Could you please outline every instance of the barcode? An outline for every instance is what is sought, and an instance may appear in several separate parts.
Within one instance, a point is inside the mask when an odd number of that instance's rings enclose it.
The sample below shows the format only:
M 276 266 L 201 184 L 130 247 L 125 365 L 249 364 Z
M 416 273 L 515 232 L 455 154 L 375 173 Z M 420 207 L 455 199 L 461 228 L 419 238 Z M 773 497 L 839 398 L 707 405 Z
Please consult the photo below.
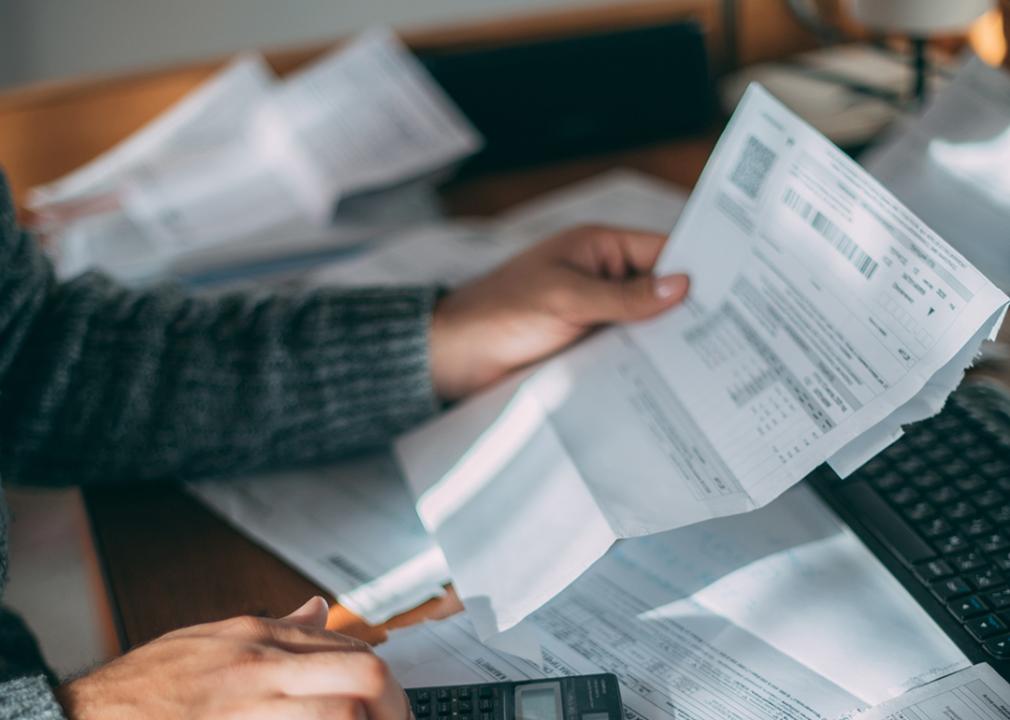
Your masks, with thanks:
M 730 178 L 733 183 L 752 199 L 756 199 L 771 168 L 776 158 L 776 153 L 761 142 L 755 136 L 750 136 Z
M 785 192 L 784 203 L 795 211 L 806 221 L 841 254 L 862 274 L 867 278 L 871 278 L 878 266 L 877 262 L 871 257 L 849 236 L 824 215 L 791 188 Z

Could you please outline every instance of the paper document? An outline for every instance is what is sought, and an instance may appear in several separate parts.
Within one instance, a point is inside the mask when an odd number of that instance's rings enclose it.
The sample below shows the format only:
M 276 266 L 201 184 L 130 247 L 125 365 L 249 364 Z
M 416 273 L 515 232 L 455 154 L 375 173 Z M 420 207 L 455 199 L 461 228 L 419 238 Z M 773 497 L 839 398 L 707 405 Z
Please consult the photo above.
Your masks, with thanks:
M 275 81 L 274 73 L 260 54 L 243 54 L 152 122 L 124 141 L 80 168 L 50 183 L 31 189 L 27 205 L 37 213 L 55 212 L 60 203 L 79 202 L 114 191 L 129 180 L 144 176 L 172 157 L 186 157 L 217 148 L 243 132 L 253 111 L 264 101 Z
M 512 627 L 574 581 L 619 538 L 649 534 L 764 506 L 829 458 L 844 473 L 864 462 L 901 432 L 892 422 L 912 422 L 937 412 L 986 338 L 994 335 L 1006 310 L 1007 298 L 850 159 L 756 85 L 751 87 L 732 119 L 658 262 L 660 273 L 685 269 L 692 277 L 691 297 L 682 307 L 646 323 L 604 331 L 523 376 L 507 380 L 396 441 L 397 456 L 418 499 L 418 513 L 445 553 L 457 589 L 482 640 Z
M 223 481 L 193 482 L 187 489 L 257 542 L 262 543 L 314 581 L 338 597 L 339 602 L 374 625 L 440 594 L 449 575 L 444 560 L 420 523 L 395 463 L 387 453 L 379 453 L 320 469 Z
M 441 591 L 450 578 L 441 553 L 420 526 L 411 497 L 394 463 L 383 455 L 322 470 L 191 484 L 191 491 L 220 515 L 338 597 L 348 607 L 374 625 L 411 608 Z M 666 232 L 672 227 L 687 197 L 682 191 L 654 178 L 620 169 L 569 186 L 517 207 L 499 219 L 433 223 L 378 240 L 371 248 L 348 259 L 332 262 L 300 279 L 306 285 L 439 284 L 453 286 L 484 273 L 537 240 L 561 229 L 584 223 L 630 225 Z
M 482 139 L 408 50 L 388 31 L 373 31 L 282 81 L 253 83 L 248 63 L 228 71 L 192 97 L 158 125 L 160 132 L 145 131 L 111 154 L 112 158 L 36 194 L 40 202 L 78 192 L 97 176 L 109 199 L 79 204 L 69 223 L 50 228 L 60 249 L 58 266 L 65 277 L 96 265 L 126 280 L 142 281 L 157 277 L 183 256 L 227 245 L 230 251 L 241 257 L 241 242 L 252 239 L 257 253 L 262 253 L 264 236 L 273 236 L 277 254 L 283 254 L 286 241 L 319 236 L 331 223 L 340 198 L 404 182 L 440 170 L 478 149 Z M 221 113 L 227 123 L 210 114 L 244 88 L 241 101 Z M 327 239 L 339 241 L 335 232 Z
M 953 80 L 931 101 L 922 117 L 900 125 L 881 146 L 870 151 L 864 163 L 871 172 L 918 216 L 1004 291 L 1010 292 L 1010 154 L 1010 73 L 989 66 L 973 55 Z
M 570 673 L 613 672 L 621 679 L 623 698 L 631 716 L 659 720 L 686 717 L 708 718 L 741 717 L 837 718 L 969 665 L 965 658 L 891 575 L 807 487 L 798 487 L 758 512 L 619 543 L 581 578 L 524 622 L 540 645 L 543 667 L 483 646 L 465 617 L 395 633 L 378 650 L 404 685 L 447 684 Z
M 1010 716 L 1010 685 L 987 664 L 983 663 L 961 671 L 925 686 L 916 689 L 898 698 L 855 716 L 859 720 L 1005 720 Z

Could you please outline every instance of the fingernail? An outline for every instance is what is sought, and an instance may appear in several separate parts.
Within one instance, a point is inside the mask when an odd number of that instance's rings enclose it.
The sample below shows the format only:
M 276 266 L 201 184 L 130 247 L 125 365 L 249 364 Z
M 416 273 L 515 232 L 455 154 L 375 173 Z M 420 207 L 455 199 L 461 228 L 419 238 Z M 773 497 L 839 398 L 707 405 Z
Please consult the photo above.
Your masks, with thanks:
M 665 299 L 682 296 L 686 293 L 688 286 L 689 280 L 687 275 L 678 273 L 658 278 L 655 284 L 655 291 L 658 298 Z

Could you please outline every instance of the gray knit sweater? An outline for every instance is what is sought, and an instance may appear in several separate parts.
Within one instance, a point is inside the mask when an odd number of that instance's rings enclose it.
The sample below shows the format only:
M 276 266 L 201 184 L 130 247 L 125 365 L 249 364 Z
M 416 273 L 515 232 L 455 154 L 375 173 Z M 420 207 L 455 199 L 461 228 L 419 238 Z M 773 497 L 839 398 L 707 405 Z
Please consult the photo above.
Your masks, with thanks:
M 350 451 L 378 445 L 432 413 L 437 404 L 431 386 L 427 349 L 434 290 L 426 288 L 341 291 L 333 289 L 291 294 L 246 294 L 210 299 L 195 298 L 172 288 L 141 292 L 125 290 L 94 274 L 60 284 L 30 236 L 18 230 L 5 180 L 0 172 L 0 474 L 7 482 L 52 485 L 75 483 L 132 483 L 213 476 L 330 460 Z M 35 642 L 16 615 L 0 609 L 0 720 L 62 718 Z M 0 601 L 7 572 L 6 511 L 0 495 Z

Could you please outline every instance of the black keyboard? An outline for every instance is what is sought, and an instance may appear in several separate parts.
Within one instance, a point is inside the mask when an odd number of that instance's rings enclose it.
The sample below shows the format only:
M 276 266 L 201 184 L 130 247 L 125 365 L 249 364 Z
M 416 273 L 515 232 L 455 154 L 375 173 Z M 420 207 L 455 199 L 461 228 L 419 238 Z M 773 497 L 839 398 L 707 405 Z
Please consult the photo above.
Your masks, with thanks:
M 817 470 L 810 479 L 815 487 L 973 661 L 988 661 L 1005 677 L 1010 678 L 1010 394 L 995 384 L 967 383 L 956 391 L 938 416 L 906 428 L 905 436 L 844 481 L 825 466 Z

